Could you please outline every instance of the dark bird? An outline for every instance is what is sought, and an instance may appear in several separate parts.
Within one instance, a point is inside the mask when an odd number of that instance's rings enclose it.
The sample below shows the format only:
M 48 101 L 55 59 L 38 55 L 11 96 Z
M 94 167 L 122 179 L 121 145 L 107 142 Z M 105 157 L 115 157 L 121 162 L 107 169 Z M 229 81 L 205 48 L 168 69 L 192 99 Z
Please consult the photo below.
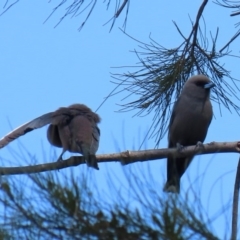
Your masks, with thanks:
M 61 108 L 54 112 L 52 116 L 52 121 L 48 128 L 47 133 L 47 138 L 51 144 L 57 147 L 62 147 L 63 150 L 58 160 L 62 160 L 62 155 L 67 151 L 78 153 L 81 153 L 84 157 L 88 166 L 89 166 L 99 170 L 95 153 L 97 152 L 99 144 L 100 131 L 96 124 L 100 122 L 100 117 L 95 113 L 91 111 L 88 107 L 82 104 L 75 104 L 65 108 Z
M 100 131 L 97 125 L 100 121 L 99 115 L 91 111 L 91 109 L 86 106 L 82 104 L 74 104 L 68 107 L 64 107 L 60 108 L 54 112 L 47 113 L 19 127 L 8 134 L 0 140 L 0 148 L 2 148 L 17 138 L 35 129 L 40 128 L 48 124 L 50 124 L 47 131 L 47 137 L 50 143 L 55 146 L 63 148 L 62 152 L 58 159 L 58 160 L 62 160 L 62 155 L 67 151 L 76 153 L 80 153 L 83 155 L 88 166 L 97 169 L 99 169 L 95 155 L 98 149 L 100 135 Z
M 211 104 L 210 99 L 210 89 L 215 86 L 206 76 L 202 75 L 196 75 L 187 80 L 179 97 L 173 108 L 172 114 L 170 120 L 169 126 L 168 141 L 168 147 L 172 148 L 184 146 L 194 145 L 204 141 L 207 134 L 208 128 L 211 122 L 213 113 Z M 164 191 L 169 192 L 180 193 L 180 179 L 184 173 L 191 162 L 194 156 L 189 156 L 191 157 L 179 158 L 169 157 L 167 160 L 167 181 L 164 188 Z

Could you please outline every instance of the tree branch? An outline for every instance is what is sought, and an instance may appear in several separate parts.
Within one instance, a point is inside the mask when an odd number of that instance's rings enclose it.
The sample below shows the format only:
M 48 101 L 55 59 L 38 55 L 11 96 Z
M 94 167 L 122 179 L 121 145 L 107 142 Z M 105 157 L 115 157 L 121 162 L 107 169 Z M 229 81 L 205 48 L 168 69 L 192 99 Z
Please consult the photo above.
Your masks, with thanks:
M 239 31 L 227 42 L 228 43 L 223 46 L 225 47 L 222 47 L 219 51 L 220 53 L 224 51 L 222 50 L 224 50 L 228 47 L 229 47 L 230 44 L 240 35 L 240 31 Z
M 236 176 L 234 188 L 233 202 L 232 217 L 232 227 L 231 240 L 236 240 L 237 238 L 238 219 L 238 207 L 239 195 L 240 177 L 240 157 L 238 163 Z
M 185 147 L 180 151 L 176 148 L 167 149 L 169 148 L 158 149 L 154 149 L 141 151 L 125 151 L 120 153 L 102 154 L 97 155 L 97 159 L 99 163 L 108 162 L 119 162 L 123 165 L 127 165 L 132 163 L 149 161 L 163 159 L 171 156 L 178 157 L 183 157 L 197 155 L 205 154 L 224 153 L 232 152 L 233 153 L 240 153 L 240 140 L 235 142 L 213 142 L 205 144 L 201 146 L 191 146 Z M 85 164 L 83 157 L 77 157 L 72 157 L 66 160 L 62 161 L 36 165 L 31 166 L 15 167 L 4 167 L 0 168 L 0 175 L 8 175 L 25 174 L 36 173 L 54 170 L 61 169 L 73 166 L 77 166 L 81 164 Z
M 124 0 L 124 1 L 121 6 L 117 11 L 115 15 L 115 18 L 118 18 L 122 11 L 126 5 L 128 1 L 129 0 Z

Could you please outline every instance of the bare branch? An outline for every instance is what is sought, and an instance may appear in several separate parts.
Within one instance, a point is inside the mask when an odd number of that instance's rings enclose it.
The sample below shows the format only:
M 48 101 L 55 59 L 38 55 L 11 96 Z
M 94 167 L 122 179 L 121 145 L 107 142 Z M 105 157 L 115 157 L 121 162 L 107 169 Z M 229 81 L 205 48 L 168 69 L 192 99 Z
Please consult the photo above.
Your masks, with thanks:
M 204 9 L 206 6 L 208 2 L 208 0 L 204 0 L 202 4 L 199 9 L 196 19 L 195 24 L 192 30 L 193 36 L 194 34 L 193 39 L 193 44 L 192 51 L 194 51 L 194 45 L 196 44 L 197 40 L 197 36 L 199 25 L 200 17 L 201 19 Z M 191 38 L 191 34 L 190 33 L 189 39 Z
M 235 16 L 240 15 L 240 12 L 238 12 L 230 14 L 230 16 Z
M 125 165 L 137 162 L 142 162 L 154 160 L 158 160 L 173 156 L 177 158 L 182 157 L 198 155 L 204 154 L 223 153 L 229 153 L 227 152 L 236 153 L 240 153 L 240 141 L 235 142 L 212 142 L 204 145 L 200 147 L 196 146 L 191 146 L 185 147 L 180 151 L 176 148 L 167 149 L 169 148 L 160 149 L 155 149 L 140 151 L 126 151 L 119 153 L 105 154 L 101 154 L 96 156 L 99 163 L 108 162 L 119 162 L 123 165 Z M 75 156 L 63 161 L 59 161 L 51 163 L 41 164 L 32 166 L 14 167 L 0 167 L 0 175 L 6 175 L 25 174 L 36 173 L 61 169 L 73 166 L 77 166 L 81 164 L 85 164 L 83 157 L 75 157 Z
M 237 236 L 238 220 L 238 207 L 239 195 L 240 177 L 240 157 L 239 159 L 237 168 L 236 179 L 235 177 L 234 193 L 233 200 L 232 217 L 232 227 L 231 240 L 237 240 Z
M 115 16 L 117 19 L 126 5 L 128 1 L 129 0 L 124 0 L 124 1 L 121 6 L 118 10 L 115 15 Z

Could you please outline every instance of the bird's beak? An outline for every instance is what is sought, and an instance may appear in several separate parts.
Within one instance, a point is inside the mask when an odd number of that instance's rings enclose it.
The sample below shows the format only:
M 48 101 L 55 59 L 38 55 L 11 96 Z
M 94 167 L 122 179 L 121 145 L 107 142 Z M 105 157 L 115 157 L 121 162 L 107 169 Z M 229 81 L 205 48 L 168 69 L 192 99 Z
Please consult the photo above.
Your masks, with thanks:
M 213 82 L 210 82 L 204 85 L 205 90 L 206 89 L 210 89 L 216 86 L 215 85 Z

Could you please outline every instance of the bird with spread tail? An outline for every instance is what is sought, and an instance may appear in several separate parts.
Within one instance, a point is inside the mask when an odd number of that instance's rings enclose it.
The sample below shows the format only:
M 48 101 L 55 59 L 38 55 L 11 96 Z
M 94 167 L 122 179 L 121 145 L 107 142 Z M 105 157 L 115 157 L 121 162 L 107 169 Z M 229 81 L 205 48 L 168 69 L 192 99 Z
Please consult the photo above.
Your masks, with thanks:
M 50 124 L 47 131 L 47 137 L 49 142 L 54 146 L 58 147 L 63 148 L 62 152 L 58 159 L 58 160 L 62 160 L 63 154 L 67 151 L 75 153 L 79 153 L 83 155 L 88 166 L 94 168 L 98 170 L 99 169 L 96 157 L 95 155 L 97 151 L 99 146 L 100 134 L 100 130 L 97 125 L 100 121 L 100 117 L 84 104 L 74 104 L 68 107 L 62 107 L 54 112 L 50 112 L 43 115 L 15 129 L 0 140 L 0 148 L 2 148 L 17 138 L 35 129 L 40 128 L 46 125 Z
M 187 80 L 179 97 L 173 108 L 172 114 L 170 119 L 168 137 L 168 147 L 171 148 L 193 145 L 197 144 L 204 141 L 207 134 L 208 128 L 211 122 L 213 114 L 212 107 L 210 100 L 210 89 L 216 85 L 208 79 L 210 78 L 203 75 L 195 75 Z M 167 160 L 167 181 L 163 190 L 167 192 L 180 193 L 180 180 L 182 176 L 188 167 L 192 160 L 194 156 L 180 158 L 170 157 Z

